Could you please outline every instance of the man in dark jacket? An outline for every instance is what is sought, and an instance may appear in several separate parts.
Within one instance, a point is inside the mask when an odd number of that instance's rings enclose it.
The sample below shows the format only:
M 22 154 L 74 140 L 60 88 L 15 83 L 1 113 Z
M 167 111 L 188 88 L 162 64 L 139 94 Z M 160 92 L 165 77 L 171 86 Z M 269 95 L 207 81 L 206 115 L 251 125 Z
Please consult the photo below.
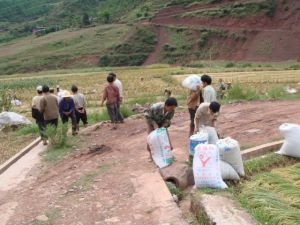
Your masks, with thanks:
M 59 103 L 59 111 L 62 121 L 63 124 L 67 123 L 69 119 L 70 118 L 71 118 L 72 124 L 72 135 L 76 135 L 76 126 L 77 122 L 76 121 L 75 108 L 75 104 L 73 99 L 68 91 L 64 91 L 64 95 L 62 99 Z

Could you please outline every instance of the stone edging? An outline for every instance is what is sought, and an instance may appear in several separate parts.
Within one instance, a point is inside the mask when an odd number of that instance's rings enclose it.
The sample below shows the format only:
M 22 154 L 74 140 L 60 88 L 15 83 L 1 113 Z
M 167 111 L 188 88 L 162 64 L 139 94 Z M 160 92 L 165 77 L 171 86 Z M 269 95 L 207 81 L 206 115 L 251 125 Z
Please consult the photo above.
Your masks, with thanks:
M 243 160 L 248 160 L 253 158 L 258 157 L 270 152 L 274 152 L 274 150 L 279 150 L 282 145 L 284 141 L 282 140 L 280 141 L 278 141 L 265 144 L 251 148 L 245 150 L 241 152 Z
M 31 150 L 38 145 L 41 140 L 41 138 L 39 137 L 28 145 L 15 155 L 9 159 L 1 165 L 0 166 L 0 175 L 4 172 L 12 165 L 27 153 Z

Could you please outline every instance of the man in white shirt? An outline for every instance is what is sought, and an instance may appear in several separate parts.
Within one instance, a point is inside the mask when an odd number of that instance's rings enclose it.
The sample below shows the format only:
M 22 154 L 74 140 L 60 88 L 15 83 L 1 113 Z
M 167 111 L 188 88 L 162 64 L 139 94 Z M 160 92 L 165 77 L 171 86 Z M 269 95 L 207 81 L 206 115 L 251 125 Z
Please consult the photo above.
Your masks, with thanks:
M 76 130 L 78 133 L 79 129 L 79 125 L 81 119 L 82 123 L 83 121 L 84 127 L 86 127 L 88 123 L 87 118 L 86 105 L 86 101 L 85 96 L 81 93 L 78 92 L 78 88 L 76 85 L 72 85 L 71 89 L 75 106 L 76 124 Z
M 201 80 L 203 84 L 203 94 L 204 102 L 206 102 L 210 103 L 216 101 L 216 92 L 214 88 L 212 86 L 212 81 L 211 77 L 207 75 L 203 75 L 201 78 Z
M 119 89 L 120 101 L 119 106 L 118 104 L 119 110 L 120 113 L 120 104 L 122 104 L 123 98 L 123 88 L 122 83 L 118 78 L 117 80 L 117 75 L 114 73 L 109 73 L 109 75 L 111 75 L 114 79 L 114 85 Z M 124 121 L 124 120 L 121 114 L 119 114 L 118 118 L 118 122 L 123 123 Z
M 206 102 L 201 104 L 200 105 L 197 110 L 195 116 L 195 121 L 196 131 L 194 132 L 198 132 L 201 126 L 205 126 L 216 127 L 216 122 L 219 115 L 220 110 L 221 106 L 218 102 L 215 102 L 209 103 Z

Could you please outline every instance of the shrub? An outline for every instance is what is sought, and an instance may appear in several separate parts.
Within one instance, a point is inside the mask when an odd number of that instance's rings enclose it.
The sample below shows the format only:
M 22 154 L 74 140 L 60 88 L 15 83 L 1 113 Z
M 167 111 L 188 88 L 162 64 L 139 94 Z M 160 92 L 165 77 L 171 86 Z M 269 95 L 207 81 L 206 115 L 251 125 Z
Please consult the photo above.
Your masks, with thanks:
M 12 107 L 11 101 L 11 97 L 9 93 L 8 94 L 8 90 L 4 89 L 0 90 L 0 112 L 5 111 L 10 111 L 10 110 Z
M 134 112 L 130 110 L 127 106 L 121 106 L 120 110 L 122 115 L 123 115 L 124 118 L 127 118 L 135 114 L 134 113 Z
M 92 113 L 88 114 L 88 120 L 90 124 L 97 123 L 97 122 L 106 121 L 110 120 L 110 119 L 107 109 L 105 109 L 100 112 Z
M 290 68 L 291 69 L 296 70 L 300 70 L 300 64 L 293 64 L 295 65 L 291 65 Z
M 48 138 L 51 145 L 56 148 L 63 147 L 66 145 L 68 128 L 67 124 L 62 124 L 57 127 L 56 127 L 52 125 L 47 126 L 45 133 Z
M 231 99 L 236 100 L 241 99 L 245 99 L 246 97 L 241 86 L 237 85 L 235 85 L 230 89 L 228 91 L 228 98 Z
M 273 87 L 273 88 L 269 90 L 268 95 L 269 98 L 274 99 L 279 99 L 283 97 L 285 93 L 284 92 L 283 88 L 281 87 Z
M 225 64 L 225 68 L 230 68 L 235 67 L 235 63 L 231 62 Z

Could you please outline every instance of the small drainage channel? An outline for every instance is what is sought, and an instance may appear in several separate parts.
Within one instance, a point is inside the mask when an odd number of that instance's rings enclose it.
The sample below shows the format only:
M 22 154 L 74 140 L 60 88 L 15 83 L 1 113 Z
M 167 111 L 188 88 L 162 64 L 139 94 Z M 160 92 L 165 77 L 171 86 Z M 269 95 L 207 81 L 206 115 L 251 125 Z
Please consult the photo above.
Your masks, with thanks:
M 253 225 L 258 223 L 246 212 L 246 210 L 236 206 L 240 204 L 235 201 L 235 195 L 229 192 L 239 192 L 239 184 L 230 183 L 229 185 L 233 191 L 222 191 L 211 189 L 202 191 L 192 188 L 194 184 L 193 173 L 192 168 L 186 163 L 175 162 L 175 163 L 168 167 L 160 170 L 161 175 L 178 205 L 188 223 L 194 225 L 213 225 L 224 224 L 224 221 L 229 220 L 227 224 L 236 225 Z M 240 181 L 252 180 L 250 178 L 257 174 L 270 171 L 273 169 L 293 165 L 299 162 L 299 159 L 283 156 L 279 156 L 273 152 L 282 146 L 282 141 L 280 141 L 252 148 L 244 151 L 244 163 L 247 176 Z M 180 207 L 182 206 L 181 202 L 184 202 L 184 208 Z

